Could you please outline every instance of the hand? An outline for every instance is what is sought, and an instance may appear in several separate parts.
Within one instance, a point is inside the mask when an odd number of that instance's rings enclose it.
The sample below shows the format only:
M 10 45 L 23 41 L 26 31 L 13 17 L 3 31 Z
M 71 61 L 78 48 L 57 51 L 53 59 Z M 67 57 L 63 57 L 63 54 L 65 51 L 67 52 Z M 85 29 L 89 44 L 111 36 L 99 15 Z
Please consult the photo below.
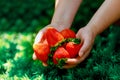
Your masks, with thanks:
M 65 62 L 68 63 L 64 66 L 62 67 L 65 68 L 71 68 L 76 66 L 80 63 L 85 60 L 85 59 L 89 54 L 93 45 L 95 37 L 95 36 L 91 29 L 88 28 L 90 27 L 84 27 L 80 29 L 76 35 L 78 39 L 79 37 L 81 40 L 82 47 L 81 48 L 78 54 L 79 56 L 76 58 L 69 59 Z
M 48 26 L 45 27 L 38 32 L 36 36 L 33 44 L 36 44 L 40 42 L 46 29 Z M 33 53 L 33 60 L 37 60 L 37 55 L 36 57 L 35 53 Z M 45 63 L 43 63 L 43 66 L 47 66 L 47 64 Z
M 51 25 L 48 25 L 39 31 L 35 38 L 34 44 L 36 44 L 40 42 L 47 27 L 53 27 L 57 30 L 60 31 L 64 29 L 65 28 L 67 28 L 65 26 L 61 25 L 53 24 L 49 24 Z M 33 54 L 33 60 L 36 60 L 37 58 L 34 52 Z M 43 66 L 47 66 L 47 63 L 42 62 L 43 64 Z

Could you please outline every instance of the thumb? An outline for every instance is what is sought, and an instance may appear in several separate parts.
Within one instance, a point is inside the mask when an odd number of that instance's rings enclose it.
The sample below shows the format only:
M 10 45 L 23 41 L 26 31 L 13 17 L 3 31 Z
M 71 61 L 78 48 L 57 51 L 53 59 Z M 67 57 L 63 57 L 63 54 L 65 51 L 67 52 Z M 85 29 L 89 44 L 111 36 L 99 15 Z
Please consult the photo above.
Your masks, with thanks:
M 35 38 L 34 44 L 37 43 L 39 43 L 43 36 L 43 32 L 41 31 L 39 31 L 39 32 Z

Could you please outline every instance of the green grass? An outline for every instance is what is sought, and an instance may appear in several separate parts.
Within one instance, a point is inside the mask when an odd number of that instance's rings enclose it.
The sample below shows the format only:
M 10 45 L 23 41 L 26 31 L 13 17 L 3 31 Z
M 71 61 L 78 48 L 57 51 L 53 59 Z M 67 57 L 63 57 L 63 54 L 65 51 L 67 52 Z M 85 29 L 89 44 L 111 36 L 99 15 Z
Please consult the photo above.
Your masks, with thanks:
M 33 51 L 32 46 L 32 44 L 34 40 L 35 34 L 27 33 L 15 33 L 11 32 L 3 33 L 0 35 L 0 44 L 1 42 L 0 49 L 0 72 L 0 79 L 7 80 L 49 80 L 72 80 L 84 80 L 82 79 L 89 80 L 93 80 L 97 79 L 102 80 L 109 80 L 107 79 L 114 80 L 119 80 L 120 78 L 120 72 L 119 74 L 120 68 L 120 46 L 120 39 L 118 36 L 120 32 L 120 28 L 115 26 L 111 26 L 110 28 L 96 38 L 95 43 L 91 52 L 88 58 L 83 62 L 74 68 L 66 70 L 67 69 L 60 69 L 56 67 L 43 67 L 40 61 L 39 60 L 33 61 L 32 58 Z M 106 34 L 106 35 L 103 34 L 107 33 Z
M 54 9 L 54 0 L 35 0 L 37 1 L 31 0 L 23 0 L 19 1 L 13 0 L 9 1 L 7 0 L 4 0 L 0 1 L 0 8 L 1 6 L 0 13 L 0 80 L 120 80 L 120 36 L 119 38 L 120 31 L 120 27 L 118 26 L 112 26 L 99 35 L 97 37 L 95 41 L 94 45 L 88 58 L 77 66 L 71 69 L 60 69 L 56 67 L 43 67 L 41 62 L 37 59 L 36 61 L 32 60 L 32 56 L 33 52 L 32 45 L 34 41 L 35 36 L 40 29 L 47 25 L 50 21 L 52 17 Z M 75 32 L 81 27 L 85 26 L 88 22 L 92 16 L 99 7 L 103 1 L 104 0 L 97 0 L 93 2 L 93 0 L 84 0 L 77 14 L 73 23 L 72 28 Z

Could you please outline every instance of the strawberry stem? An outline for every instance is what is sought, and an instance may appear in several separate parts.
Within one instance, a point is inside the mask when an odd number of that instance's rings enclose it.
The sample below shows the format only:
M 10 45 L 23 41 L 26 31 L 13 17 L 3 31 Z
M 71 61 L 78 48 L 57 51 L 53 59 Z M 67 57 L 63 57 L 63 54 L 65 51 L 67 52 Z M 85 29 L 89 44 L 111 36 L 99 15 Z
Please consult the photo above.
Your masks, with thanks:
M 58 48 L 59 47 L 66 43 L 70 42 L 74 42 L 76 44 L 80 44 L 80 39 L 74 38 L 68 38 L 66 39 L 65 39 L 58 43 L 54 46 L 50 48 L 50 54 L 48 55 L 48 59 L 47 64 L 51 66 L 53 66 L 54 65 L 53 60 L 53 58 L 52 58 L 55 52 Z M 66 63 L 64 62 L 68 59 L 64 58 L 61 58 L 63 59 L 58 60 L 58 64 L 55 66 L 61 67 Z

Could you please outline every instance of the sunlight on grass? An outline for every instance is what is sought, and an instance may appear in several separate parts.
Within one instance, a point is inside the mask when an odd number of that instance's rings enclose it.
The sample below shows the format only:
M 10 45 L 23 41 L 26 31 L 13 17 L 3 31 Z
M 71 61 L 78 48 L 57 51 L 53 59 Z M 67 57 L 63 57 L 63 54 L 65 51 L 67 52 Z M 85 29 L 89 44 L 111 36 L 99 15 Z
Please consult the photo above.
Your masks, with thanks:
M 1 80 L 2 77 L 3 79 L 4 80 L 4 76 L 5 78 L 8 77 L 8 76 L 6 75 L 13 74 L 14 74 L 13 68 L 17 65 L 18 65 L 18 68 L 20 64 L 21 66 L 21 63 L 17 63 L 15 62 L 20 60 L 21 61 L 22 59 L 27 62 L 28 61 L 27 59 L 33 60 L 31 59 L 33 58 L 25 55 L 30 54 L 31 56 L 33 52 L 32 51 L 33 35 L 30 33 L 22 33 L 10 32 L 6 32 L 8 33 L 4 33 L 0 34 L 0 56 L 1 54 L 0 59 L 1 59 L 0 64 L 2 64 L 0 68 L 1 69 L 0 73 L 4 73 L 0 75 L 0 80 Z M 17 73 L 14 77 L 10 78 L 9 76 L 9 79 L 7 78 L 7 80 L 11 80 L 12 80 L 12 78 L 15 80 L 20 80 L 20 78 L 21 77 L 17 77 Z M 23 77 L 22 76 L 21 80 L 29 80 L 29 77 L 28 79 L 27 75 Z M 5 73 L 4 71 L 5 69 Z M 28 52 L 25 52 L 26 51 Z M 24 65 L 25 67 L 25 64 Z
M 10 68 L 13 67 L 13 63 L 12 65 L 11 60 L 7 60 L 7 62 L 3 64 L 4 68 L 8 71 L 5 72 L 8 72 L 12 69 Z M 7 74 L 9 73 L 5 73 Z

